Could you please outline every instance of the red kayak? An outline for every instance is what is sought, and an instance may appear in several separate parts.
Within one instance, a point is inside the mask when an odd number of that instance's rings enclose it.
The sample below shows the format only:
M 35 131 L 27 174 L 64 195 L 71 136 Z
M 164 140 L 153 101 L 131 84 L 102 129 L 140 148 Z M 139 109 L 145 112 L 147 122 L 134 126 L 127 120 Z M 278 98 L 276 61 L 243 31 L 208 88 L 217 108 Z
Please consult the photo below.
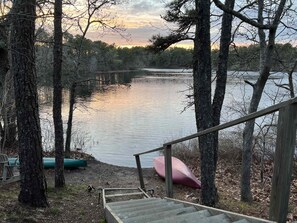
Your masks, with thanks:
M 201 187 L 201 182 L 196 178 L 188 167 L 180 160 L 174 157 L 172 157 L 172 177 L 173 183 L 185 185 L 194 188 L 200 189 Z M 160 156 L 153 159 L 153 164 L 155 169 L 157 173 L 160 177 L 165 178 L 165 165 L 164 156 Z

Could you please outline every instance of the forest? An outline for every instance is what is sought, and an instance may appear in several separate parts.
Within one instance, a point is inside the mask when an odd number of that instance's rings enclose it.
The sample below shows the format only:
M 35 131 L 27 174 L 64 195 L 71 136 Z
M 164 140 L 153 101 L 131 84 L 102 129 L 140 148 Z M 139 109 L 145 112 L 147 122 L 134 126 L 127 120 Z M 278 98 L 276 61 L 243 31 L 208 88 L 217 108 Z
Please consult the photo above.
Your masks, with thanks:
M 82 73 L 87 76 L 92 76 L 97 72 L 117 70 L 132 70 L 144 68 L 163 68 L 168 69 L 177 68 L 188 69 L 192 68 L 193 49 L 189 49 L 177 47 L 171 47 L 164 51 L 156 53 L 151 50 L 150 47 L 139 47 L 124 48 L 114 45 L 110 45 L 100 41 L 94 41 L 84 38 L 79 35 L 73 35 L 65 32 L 63 44 L 63 79 L 65 84 L 68 78 L 77 73 L 70 69 L 74 67 L 74 63 L 76 55 L 76 50 L 82 41 L 81 54 L 81 63 L 80 68 Z M 37 72 L 39 80 L 39 84 L 49 84 L 51 75 L 50 70 L 52 63 L 53 53 L 52 36 L 43 29 L 37 31 L 36 53 Z M 228 70 L 233 71 L 259 71 L 259 55 L 260 47 L 256 44 L 245 46 L 230 46 L 228 65 Z M 290 65 L 297 56 L 297 47 L 289 43 L 284 44 L 276 44 L 273 56 L 274 64 L 273 62 L 272 71 L 287 72 Z M 213 68 L 217 66 L 218 49 L 212 49 L 212 60 Z

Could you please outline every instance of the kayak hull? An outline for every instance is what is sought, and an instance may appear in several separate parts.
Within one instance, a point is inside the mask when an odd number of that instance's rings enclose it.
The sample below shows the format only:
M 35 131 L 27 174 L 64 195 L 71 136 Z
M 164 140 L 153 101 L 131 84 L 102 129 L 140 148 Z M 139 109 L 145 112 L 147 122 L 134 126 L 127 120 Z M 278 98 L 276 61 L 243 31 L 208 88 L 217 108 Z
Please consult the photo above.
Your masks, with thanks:
M 172 157 L 172 177 L 173 183 L 180 184 L 194 188 L 199 189 L 201 188 L 201 182 L 196 178 L 188 167 L 180 160 L 175 157 Z M 160 157 L 155 157 L 153 160 L 153 164 L 155 169 L 157 173 L 160 177 L 165 178 L 165 165 L 164 156 L 158 156 Z
M 64 168 L 74 168 L 85 167 L 87 166 L 87 162 L 86 160 L 74 159 L 64 158 Z M 43 160 L 44 168 L 55 168 L 55 158 L 48 157 L 44 157 Z
M 64 158 L 64 168 L 73 168 L 86 167 L 87 165 L 87 161 L 85 160 L 76 159 L 72 159 Z M 44 168 L 55 168 L 55 158 L 53 157 L 43 157 L 43 164 Z M 19 165 L 19 160 L 16 158 L 9 158 L 9 164 L 12 165 Z

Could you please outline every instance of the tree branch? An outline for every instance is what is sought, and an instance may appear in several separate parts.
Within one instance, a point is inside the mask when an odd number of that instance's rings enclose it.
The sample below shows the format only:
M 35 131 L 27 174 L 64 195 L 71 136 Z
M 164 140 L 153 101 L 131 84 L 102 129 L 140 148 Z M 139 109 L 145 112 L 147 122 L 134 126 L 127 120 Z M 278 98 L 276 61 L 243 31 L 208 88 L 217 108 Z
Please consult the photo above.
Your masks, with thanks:
M 251 81 L 245 80 L 243 81 L 248 84 L 254 88 L 255 88 L 255 84 L 250 82 Z
M 163 37 L 159 35 L 155 36 L 153 36 L 151 40 L 149 41 L 153 43 L 147 48 L 150 50 L 151 50 L 156 53 L 163 51 L 170 47 L 172 45 L 178 42 L 185 40 L 193 40 L 193 38 L 191 38 L 186 34 L 174 33 L 167 36 Z
M 257 22 L 243 15 L 239 12 L 231 9 L 229 8 L 218 0 L 213 0 L 213 1 L 217 7 L 226 12 L 233 15 L 234 16 L 251 25 L 260 29 L 270 29 L 276 24 L 270 25 L 265 25 Z

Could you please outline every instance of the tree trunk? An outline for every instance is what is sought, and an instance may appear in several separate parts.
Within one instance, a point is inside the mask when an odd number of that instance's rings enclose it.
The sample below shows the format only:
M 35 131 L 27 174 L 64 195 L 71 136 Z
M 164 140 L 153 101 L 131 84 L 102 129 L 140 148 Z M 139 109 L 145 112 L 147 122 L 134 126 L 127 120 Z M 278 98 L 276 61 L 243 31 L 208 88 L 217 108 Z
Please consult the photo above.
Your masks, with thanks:
M 13 79 L 11 73 L 9 70 L 9 63 L 8 44 L 9 46 L 8 39 L 8 21 L 7 20 L 0 22 L 0 84 L 1 94 L 0 98 L 1 104 L 1 115 L 3 119 L 3 127 L 1 133 L 1 147 L 9 149 L 16 147 L 16 119 L 14 98 Z
M 288 73 L 288 86 L 289 84 L 290 97 L 293 98 L 295 97 L 294 83 L 293 74 L 297 66 L 297 59 L 294 63 L 294 64 L 291 69 Z
M 211 103 L 211 63 L 210 30 L 210 0 L 196 0 L 197 23 L 196 28 L 194 44 L 193 68 L 194 86 L 194 99 L 197 129 L 199 131 L 206 129 L 212 126 Z M 215 174 L 214 155 L 213 140 L 212 133 L 199 138 L 199 145 L 201 157 L 201 175 L 202 191 L 201 196 L 202 200 L 202 204 L 209 206 L 214 206 L 216 198 L 215 181 Z
M 231 38 L 233 16 L 225 12 L 224 11 L 222 19 L 220 44 L 220 48 L 219 52 L 217 69 L 216 76 L 216 86 L 212 106 L 213 127 L 220 124 L 221 111 L 225 95 L 227 76 L 228 63 L 229 49 Z M 215 171 L 217 166 L 218 154 L 218 132 L 214 133 L 214 153 Z M 225 4 L 228 8 L 233 9 L 235 0 L 225 0 Z
M 73 83 L 70 90 L 70 95 L 69 112 L 67 126 L 66 140 L 65 151 L 65 157 L 69 157 L 70 155 L 71 135 L 72 137 L 72 125 L 73 115 L 75 100 L 75 95 L 76 83 Z
M 251 120 L 246 123 L 243 133 L 243 147 L 242 158 L 241 193 L 241 200 L 247 202 L 252 202 L 252 195 L 250 185 L 251 168 L 252 158 L 253 136 L 255 120 Z M 264 62 L 260 67 L 262 67 L 259 77 L 257 81 L 253 87 L 253 94 L 251 99 L 249 108 L 248 112 L 249 114 L 257 111 L 262 95 L 265 86 L 269 76 L 272 64 L 272 59 L 275 42 L 276 27 L 274 27 L 269 30 L 269 38 L 268 45 L 265 50 L 261 50 L 261 52 L 265 52 L 265 55 L 261 57 Z
M 19 149 L 20 171 L 21 176 L 19 200 L 22 203 L 38 207 L 43 207 L 48 206 L 46 195 L 45 178 L 43 171 L 41 134 L 39 113 L 37 91 L 35 63 L 34 46 L 34 38 L 36 11 L 36 0 L 20 0 L 14 1 L 12 17 L 11 49 L 12 66 L 11 69 L 14 79 L 14 84 L 16 103 Z
M 1 29 L 5 29 L 0 23 L 0 73 L 1 83 L 3 86 L 3 82 L 5 78 L 5 76 L 6 74 L 9 69 L 8 52 L 7 48 L 5 46 L 7 43 L 7 36 L 2 36 L 6 34 L 5 30 L 1 30 Z
M 13 79 L 12 75 L 10 71 L 7 71 L 6 75 L 5 75 L 1 81 L 2 88 L 1 89 L 1 114 L 3 125 L 3 130 L 1 133 L 1 146 L 2 148 L 11 149 L 15 149 L 17 144 L 17 134 L 16 117 L 15 102 L 13 83 Z
M 229 10 L 220 3 L 220 1 L 214 1 L 216 5 L 220 8 L 225 11 L 233 14 L 248 23 L 258 28 L 258 32 L 260 40 L 260 74 L 258 79 L 256 83 L 252 85 L 253 89 L 253 93 L 249 108 L 248 113 L 251 113 L 257 111 L 260 100 L 266 83 L 269 76 L 272 63 L 272 56 L 274 48 L 276 31 L 283 15 L 284 10 L 287 0 L 281 0 L 278 2 L 278 6 L 273 19 L 270 19 L 268 26 L 263 25 L 264 0 L 259 0 L 258 22 L 256 22 L 243 16 L 232 10 Z M 243 142 L 242 165 L 241 188 L 241 201 L 252 201 L 252 196 L 250 186 L 250 180 L 252 153 L 252 147 L 253 135 L 255 120 L 253 120 L 246 123 L 243 134 Z M 269 29 L 268 46 L 266 46 L 265 37 L 265 32 L 261 29 Z
M 55 0 L 54 21 L 54 49 L 53 56 L 54 54 L 53 81 L 54 88 L 53 91 L 53 115 L 55 134 L 55 163 L 56 161 L 55 170 L 55 187 L 62 187 L 65 185 L 64 172 L 64 149 L 63 128 L 63 124 L 61 111 L 62 109 L 62 92 L 61 79 L 62 73 L 61 75 L 62 67 L 62 29 L 61 25 L 62 21 L 62 0 Z
M 5 77 L 3 85 L 3 89 L 2 96 L 3 94 L 2 105 L 2 109 L 1 114 L 3 118 L 3 122 L 4 126 L 3 136 L 1 140 L 2 145 L 1 143 L 2 148 L 13 149 L 15 149 L 17 145 L 17 136 L 16 115 L 15 102 L 13 83 L 13 79 L 12 75 L 10 71 L 9 70 L 5 76 Z

